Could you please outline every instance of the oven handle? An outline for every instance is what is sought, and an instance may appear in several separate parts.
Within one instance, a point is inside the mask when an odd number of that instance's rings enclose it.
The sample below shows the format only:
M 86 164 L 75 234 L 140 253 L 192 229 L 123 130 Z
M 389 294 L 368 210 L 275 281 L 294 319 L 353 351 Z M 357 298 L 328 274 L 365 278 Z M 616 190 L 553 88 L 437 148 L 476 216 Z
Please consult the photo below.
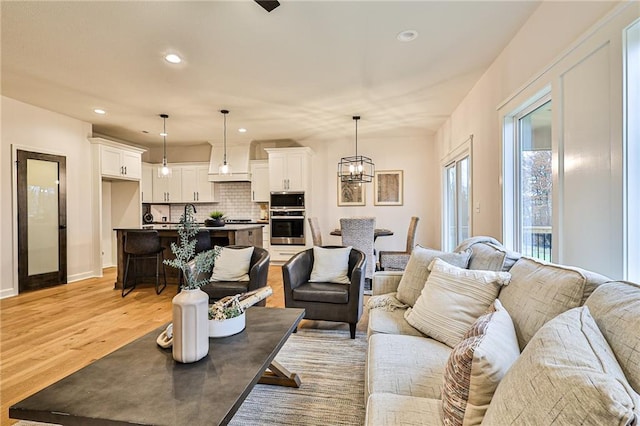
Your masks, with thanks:
M 306 218 L 303 216 L 271 216 L 271 219 L 279 220 L 283 220 L 298 219 L 304 220 Z

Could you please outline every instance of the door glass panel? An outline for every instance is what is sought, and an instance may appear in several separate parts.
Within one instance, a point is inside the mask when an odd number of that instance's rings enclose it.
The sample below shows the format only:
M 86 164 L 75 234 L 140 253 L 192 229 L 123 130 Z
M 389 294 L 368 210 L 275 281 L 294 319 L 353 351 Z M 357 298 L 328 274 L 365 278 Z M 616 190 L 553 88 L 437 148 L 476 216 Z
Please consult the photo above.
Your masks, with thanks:
M 520 250 L 523 254 L 544 260 L 551 261 L 552 233 L 552 165 L 551 142 L 551 100 L 519 119 L 520 159 L 519 157 L 520 187 L 519 207 L 520 227 L 519 232 Z
M 27 209 L 28 225 L 27 229 L 28 253 L 28 276 L 58 271 L 59 265 L 59 258 L 58 187 L 58 163 L 32 159 L 27 159 Z
M 465 158 L 457 162 L 457 167 L 459 175 L 458 182 L 458 202 L 457 206 L 458 216 L 458 244 L 468 238 L 469 238 L 469 188 L 469 157 L 465 157 Z
M 455 248 L 456 244 L 457 229 L 456 224 L 456 170 L 455 165 L 450 165 L 446 170 L 446 216 L 445 218 L 446 234 L 445 250 L 451 251 Z

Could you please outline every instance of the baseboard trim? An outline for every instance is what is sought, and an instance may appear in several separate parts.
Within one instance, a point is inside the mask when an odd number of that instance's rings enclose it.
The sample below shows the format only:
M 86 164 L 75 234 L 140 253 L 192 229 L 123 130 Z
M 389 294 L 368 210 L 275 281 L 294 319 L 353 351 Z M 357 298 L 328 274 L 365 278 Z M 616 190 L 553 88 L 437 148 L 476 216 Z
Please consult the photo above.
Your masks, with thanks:
M 8 289 L 0 290 L 0 299 L 11 297 L 18 295 L 17 291 L 16 291 L 12 288 L 10 289 Z
M 69 283 L 91 278 L 97 277 L 95 273 L 91 272 L 84 272 L 86 273 L 82 273 L 73 275 L 68 275 L 67 278 L 67 282 Z M 97 276 L 101 276 L 103 275 L 101 275 Z

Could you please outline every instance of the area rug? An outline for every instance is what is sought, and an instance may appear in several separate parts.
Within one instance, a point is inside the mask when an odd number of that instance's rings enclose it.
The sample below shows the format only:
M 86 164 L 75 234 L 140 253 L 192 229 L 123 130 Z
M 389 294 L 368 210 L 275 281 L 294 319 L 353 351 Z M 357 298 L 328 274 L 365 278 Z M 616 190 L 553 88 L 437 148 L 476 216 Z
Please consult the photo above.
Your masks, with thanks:
M 366 334 L 358 331 L 356 339 L 350 339 L 348 330 L 327 330 L 300 328 L 298 332 L 293 333 L 275 359 L 290 371 L 299 374 L 302 383 L 299 389 L 259 384 L 255 386 L 229 424 L 235 426 L 289 425 L 294 426 L 360 425 L 364 424 L 365 409 L 364 400 L 364 369 L 367 345 Z M 42 426 L 42 423 L 20 421 L 14 426 Z

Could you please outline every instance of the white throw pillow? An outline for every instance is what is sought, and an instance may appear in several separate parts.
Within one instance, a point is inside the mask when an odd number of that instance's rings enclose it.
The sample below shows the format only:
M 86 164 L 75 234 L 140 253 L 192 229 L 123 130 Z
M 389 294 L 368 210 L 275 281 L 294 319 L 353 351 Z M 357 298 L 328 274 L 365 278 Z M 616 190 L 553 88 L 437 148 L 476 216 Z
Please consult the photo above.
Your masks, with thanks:
M 480 425 L 492 398 L 497 386 L 520 354 L 518 342 L 513 323 L 508 313 L 496 298 L 488 312 L 478 318 L 467 332 L 461 342 L 452 349 L 445 368 L 442 395 L 444 421 L 445 425 Z
M 450 264 L 462 268 L 466 268 L 470 258 L 471 250 L 458 253 L 443 252 L 438 250 L 431 249 L 416 245 L 412 251 L 404 272 L 398 285 L 396 298 L 407 305 L 414 306 L 416 301 L 420 295 L 429 275 L 429 266 L 434 258 L 439 258 Z
M 451 347 L 457 345 L 477 318 L 485 312 L 497 297 L 501 286 L 508 284 L 511 275 L 507 272 L 468 270 L 453 266 L 440 259 L 435 258 L 430 265 L 430 274 L 420 296 L 412 309 L 408 309 L 405 313 L 405 318 L 409 324 L 423 333 Z
M 348 266 L 349 258 L 352 248 L 351 246 L 340 248 L 325 248 L 313 246 L 314 261 L 312 271 L 310 277 L 309 282 L 326 282 L 344 284 L 349 284 L 350 280 L 348 276 Z
M 211 281 L 249 281 L 248 273 L 250 268 L 250 263 L 254 247 L 249 247 L 240 249 L 236 249 L 224 247 L 218 247 L 221 249 L 219 254 L 215 261 Z

